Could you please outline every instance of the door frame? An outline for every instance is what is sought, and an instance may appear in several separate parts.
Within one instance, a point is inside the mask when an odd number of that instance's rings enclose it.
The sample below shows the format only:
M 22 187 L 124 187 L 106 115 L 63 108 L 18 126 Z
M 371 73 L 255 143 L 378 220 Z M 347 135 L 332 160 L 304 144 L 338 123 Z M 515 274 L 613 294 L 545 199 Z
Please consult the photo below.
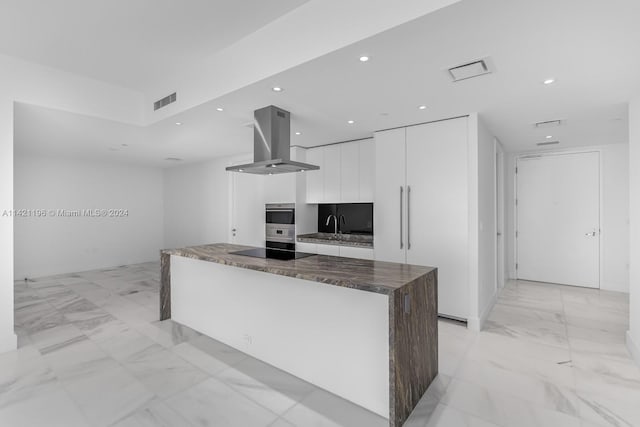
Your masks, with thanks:
M 517 267 L 518 261 L 518 244 L 516 235 L 518 230 L 518 208 L 517 204 L 518 196 L 518 177 L 517 172 L 519 161 L 524 158 L 541 157 L 577 154 L 598 153 L 598 187 L 599 192 L 598 215 L 599 240 L 598 257 L 598 287 L 593 289 L 601 289 L 603 281 L 604 259 L 602 239 L 603 233 L 603 220 L 602 216 L 603 208 L 603 150 L 600 148 L 584 148 L 580 149 L 570 149 L 535 152 L 526 152 L 516 155 L 515 160 L 515 167 L 513 171 L 514 177 L 514 201 L 514 232 L 512 236 L 513 242 L 515 279 L 518 280 L 518 271 Z
M 227 171 L 227 189 L 228 187 L 227 198 L 228 201 L 227 206 L 227 243 L 233 244 L 234 236 L 232 230 L 235 226 L 235 210 L 234 201 L 236 190 L 234 176 L 239 172 L 231 172 Z M 247 153 L 246 154 L 235 156 L 227 162 L 227 166 L 235 166 L 252 162 L 253 158 L 251 154 Z
M 505 284 L 506 271 L 505 268 L 506 264 L 505 235 L 505 169 L 505 154 L 503 146 L 497 138 L 494 138 L 494 154 L 495 158 L 494 185 L 496 209 L 495 216 L 496 244 L 496 254 L 495 277 L 498 290 L 502 289 Z

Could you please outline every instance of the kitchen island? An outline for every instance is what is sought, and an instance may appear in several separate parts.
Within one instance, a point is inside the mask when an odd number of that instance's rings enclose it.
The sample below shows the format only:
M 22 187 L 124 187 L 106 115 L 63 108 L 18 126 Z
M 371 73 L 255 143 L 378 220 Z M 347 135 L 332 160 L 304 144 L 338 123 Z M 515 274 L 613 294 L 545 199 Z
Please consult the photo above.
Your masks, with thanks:
M 437 325 L 437 270 L 429 267 L 318 255 L 289 261 L 248 257 L 230 253 L 249 247 L 227 244 L 213 244 L 161 251 L 161 320 L 170 318 L 366 408 L 389 419 L 389 426 L 401 426 L 438 373 Z

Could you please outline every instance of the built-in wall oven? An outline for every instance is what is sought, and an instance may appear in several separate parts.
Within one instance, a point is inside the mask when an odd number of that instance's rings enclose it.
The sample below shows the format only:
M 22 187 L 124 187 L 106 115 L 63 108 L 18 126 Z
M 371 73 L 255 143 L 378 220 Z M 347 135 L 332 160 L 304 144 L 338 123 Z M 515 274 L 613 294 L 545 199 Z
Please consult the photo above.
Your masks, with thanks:
M 295 204 L 292 203 L 288 204 L 267 204 L 265 208 L 266 220 L 266 228 L 265 232 L 266 248 L 281 249 L 295 251 Z

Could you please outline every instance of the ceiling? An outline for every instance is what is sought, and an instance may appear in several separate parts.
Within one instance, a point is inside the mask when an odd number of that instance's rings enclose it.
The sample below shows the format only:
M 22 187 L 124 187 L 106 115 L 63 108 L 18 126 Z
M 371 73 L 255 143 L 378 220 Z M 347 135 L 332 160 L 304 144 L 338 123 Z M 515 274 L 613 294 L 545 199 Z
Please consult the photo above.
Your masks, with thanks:
M 59 0 L 53 1 L 31 0 L 4 0 L 0 17 L 0 52 L 5 54 L 144 92 L 150 90 L 159 81 L 165 83 L 182 71 L 199 67 L 210 56 L 308 1 L 304 0 L 104 0 Z
M 375 130 L 429 121 L 476 112 L 509 151 L 527 151 L 537 149 L 535 143 L 546 141 L 548 135 L 560 141 L 558 148 L 628 142 L 627 100 L 640 91 L 640 27 L 635 22 L 640 13 L 640 2 L 633 0 L 613 0 L 606 2 L 585 2 L 581 0 L 509 0 L 465 0 L 214 100 L 142 129 L 131 127 L 132 137 L 128 146 L 112 151 L 124 137 L 121 124 L 107 122 L 102 129 L 89 118 L 21 104 L 16 114 L 16 151 L 82 152 L 86 156 L 104 156 L 166 166 L 165 157 L 178 157 L 191 162 L 218 156 L 251 151 L 253 131 L 245 125 L 252 120 L 252 110 L 274 103 L 292 112 L 292 133 L 292 144 L 307 146 L 370 137 Z M 446 72 L 446 68 L 489 56 L 496 70 L 492 74 L 453 83 Z M 563 126 L 544 130 L 534 129 L 534 122 L 563 119 Z M 366 53 L 371 60 L 363 64 L 357 59 Z M 280 94 L 270 90 L 275 85 L 285 88 Z M 546 86 L 541 82 L 554 77 L 555 83 Z M 93 131 L 97 126 L 101 130 L 99 138 Z

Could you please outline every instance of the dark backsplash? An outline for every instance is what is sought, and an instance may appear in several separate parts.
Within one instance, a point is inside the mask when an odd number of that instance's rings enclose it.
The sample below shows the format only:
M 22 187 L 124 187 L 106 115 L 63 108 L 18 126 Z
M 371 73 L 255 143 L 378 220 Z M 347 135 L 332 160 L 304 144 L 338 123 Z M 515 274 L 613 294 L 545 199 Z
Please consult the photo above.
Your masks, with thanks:
M 373 203 L 347 203 L 343 204 L 318 204 L 318 232 L 334 233 L 334 220 L 332 219 L 329 225 L 326 225 L 327 217 L 334 214 L 339 219 L 341 214 L 345 219 L 345 223 L 339 223 L 339 231 L 346 234 L 373 234 Z

